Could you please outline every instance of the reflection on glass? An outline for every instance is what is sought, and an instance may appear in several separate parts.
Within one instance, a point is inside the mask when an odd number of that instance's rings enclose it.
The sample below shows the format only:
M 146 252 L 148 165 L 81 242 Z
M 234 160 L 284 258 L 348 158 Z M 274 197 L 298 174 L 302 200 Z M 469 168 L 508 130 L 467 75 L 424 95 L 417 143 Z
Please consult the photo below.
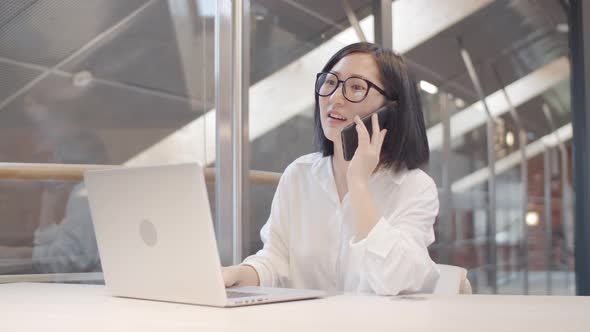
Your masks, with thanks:
M 63 182 L 48 181 L 41 184 L 38 226 L 34 231 L 31 245 L 9 246 L 5 245 L 0 247 L 0 258 L 11 259 L 25 263 L 30 260 L 32 272 L 51 273 L 84 272 L 100 271 L 99 257 L 95 239 L 86 191 L 83 183 L 74 184 Z M 80 132 L 61 137 L 54 143 L 47 143 L 42 147 L 50 154 L 48 158 L 51 162 L 61 164 L 108 164 L 106 149 L 102 141 L 97 137 L 89 133 Z
M 0 6 L 3 28 L 0 33 L 0 77 L 11 78 L 6 85 L 6 78 L 0 85 L 0 162 L 12 162 L 144 165 L 196 161 L 212 164 L 215 159 L 214 121 L 202 121 L 204 113 L 214 108 L 214 3 L 209 1 L 188 2 L 136 0 L 124 1 L 105 0 L 88 6 L 69 1 L 42 0 L 15 6 L 18 10 L 8 13 Z M 75 272 L 100 271 L 100 266 L 85 190 L 82 183 L 20 181 L 0 181 L 0 273 Z

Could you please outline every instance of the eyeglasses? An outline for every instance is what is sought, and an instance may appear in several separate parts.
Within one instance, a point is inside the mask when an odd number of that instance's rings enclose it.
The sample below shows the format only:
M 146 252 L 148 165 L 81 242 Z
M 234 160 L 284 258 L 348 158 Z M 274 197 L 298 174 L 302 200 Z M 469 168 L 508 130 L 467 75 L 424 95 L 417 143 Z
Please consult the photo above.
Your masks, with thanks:
M 373 88 L 388 99 L 391 99 L 384 90 L 368 80 L 357 77 L 350 77 L 345 80 L 340 80 L 336 74 L 328 72 L 323 72 L 316 75 L 315 93 L 320 96 L 324 97 L 332 95 L 342 82 L 342 91 L 344 98 L 353 103 L 358 103 L 364 100 L 367 96 L 371 88 Z

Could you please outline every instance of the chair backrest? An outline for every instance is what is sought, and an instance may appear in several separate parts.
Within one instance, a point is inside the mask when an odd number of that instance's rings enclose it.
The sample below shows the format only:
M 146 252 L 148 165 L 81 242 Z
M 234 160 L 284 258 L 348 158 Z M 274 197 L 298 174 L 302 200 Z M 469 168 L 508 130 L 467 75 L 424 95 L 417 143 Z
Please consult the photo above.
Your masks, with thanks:
M 432 294 L 446 295 L 471 294 L 471 286 L 467 277 L 467 270 L 463 268 L 456 266 L 440 264 L 437 264 L 440 273 L 439 278 Z

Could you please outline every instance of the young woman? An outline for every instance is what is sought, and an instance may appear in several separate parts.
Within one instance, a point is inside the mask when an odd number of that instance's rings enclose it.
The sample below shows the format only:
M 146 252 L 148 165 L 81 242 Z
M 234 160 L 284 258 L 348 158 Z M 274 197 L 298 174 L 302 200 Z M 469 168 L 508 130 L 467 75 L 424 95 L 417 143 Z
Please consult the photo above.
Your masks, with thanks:
M 423 115 L 415 82 L 410 78 L 403 58 L 389 50 L 370 43 L 358 43 L 344 47 L 332 57 L 317 76 L 315 90 L 315 121 L 319 152 L 301 157 L 289 165 L 282 176 L 273 200 L 270 216 L 260 234 L 265 247 L 245 260 L 241 265 L 222 268 L 226 286 L 239 285 L 319 289 L 331 292 L 368 292 L 386 295 L 393 295 L 403 292 L 431 291 L 438 278 L 438 271 L 434 262 L 430 259 L 427 248 L 434 240 L 433 225 L 438 212 L 437 187 L 431 178 L 418 168 L 429 161 L 429 151 Z M 342 127 L 355 122 L 359 140 L 358 147 L 351 161 L 344 160 L 341 136 Z M 385 128 L 379 128 L 376 114 L 372 116 L 372 136 L 360 119 L 385 105 L 389 107 L 389 120 Z

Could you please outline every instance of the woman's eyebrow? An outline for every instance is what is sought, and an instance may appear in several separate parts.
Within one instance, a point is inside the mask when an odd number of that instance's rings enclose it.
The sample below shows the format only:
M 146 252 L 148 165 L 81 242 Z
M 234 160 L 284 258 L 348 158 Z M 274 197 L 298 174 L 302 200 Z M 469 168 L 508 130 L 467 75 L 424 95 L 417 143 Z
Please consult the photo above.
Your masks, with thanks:
M 362 75 L 356 74 L 352 74 L 348 77 L 355 77 L 360 78 L 371 81 L 371 80 L 366 77 Z M 341 73 L 337 71 L 332 70 L 329 72 L 331 72 L 337 75 L 341 75 Z

